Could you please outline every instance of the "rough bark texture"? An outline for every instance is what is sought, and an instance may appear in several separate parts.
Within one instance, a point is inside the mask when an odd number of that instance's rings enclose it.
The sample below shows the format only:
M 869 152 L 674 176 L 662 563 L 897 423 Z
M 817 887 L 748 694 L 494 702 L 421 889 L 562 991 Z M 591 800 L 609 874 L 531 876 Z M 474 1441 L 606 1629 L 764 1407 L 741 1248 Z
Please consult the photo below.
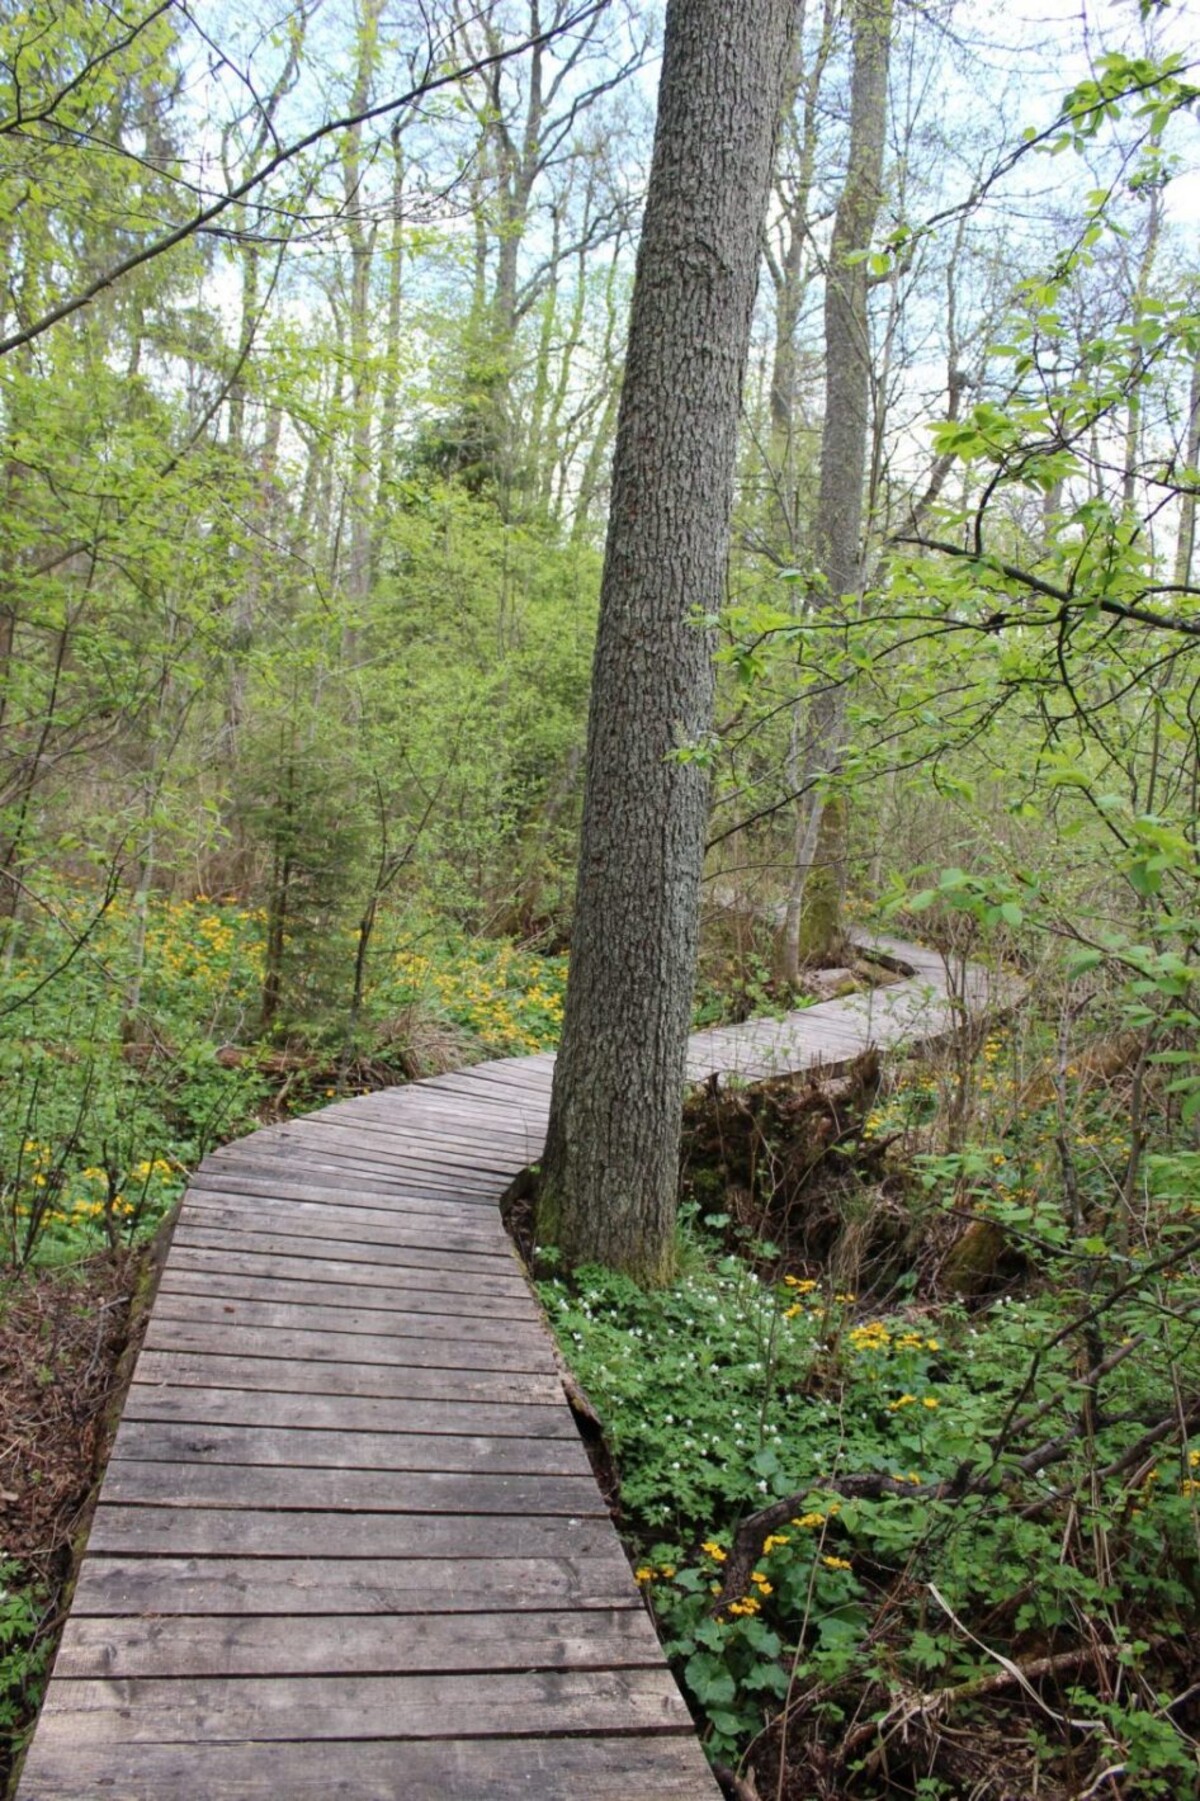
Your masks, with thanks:
M 679 1137 L 708 794 L 704 762 L 673 757 L 681 747 L 704 745 L 712 724 L 710 634 L 696 621 L 720 606 L 724 591 L 738 418 L 773 140 L 782 94 L 793 0 L 670 0 L 655 146 L 633 301 L 628 358 L 620 411 L 589 725 L 588 764 L 571 972 L 538 1208 L 538 1236 L 558 1243 L 569 1263 L 599 1260 L 646 1280 L 664 1279 L 672 1265 Z
M 822 602 L 836 606 L 848 620 L 854 610 L 862 581 L 863 504 L 870 422 L 870 335 L 868 309 L 869 276 L 865 256 L 871 245 L 881 205 L 887 114 L 892 0 L 858 0 L 852 10 L 852 56 L 850 142 L 845 183 L 836 210 L 826 282 L 824 321 L 826 365 L 825 401 L 815 547 Z M 842 931 L 840 897 L 844 884 L 849 812 L 843 799 L 833 810 L 817 793 L 807 823 L 798 833 L 797 876 L 789 903 L 783 963 L 792 980 L 800 963 L 836 960 Z M 836 774 L 841 760 L 844 725 L 844 690 L 838 686 L 817 693 L 808 719 L 807 775 Z

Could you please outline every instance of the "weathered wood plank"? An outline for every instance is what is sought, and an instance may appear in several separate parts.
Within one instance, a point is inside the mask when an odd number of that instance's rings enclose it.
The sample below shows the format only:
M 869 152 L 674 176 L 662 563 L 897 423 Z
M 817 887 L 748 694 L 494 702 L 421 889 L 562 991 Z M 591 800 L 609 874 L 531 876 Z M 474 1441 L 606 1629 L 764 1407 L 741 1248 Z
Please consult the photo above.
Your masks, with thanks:
M 534 1300 L 517 1292 L 464 1294 L 445 1289 L 392 1288 L 322 1280 L 320 1265 L 312 1269 L 308 1280 L 241 1272 L 226 1268 L 197 1268 L 172 1257 L 160 1286 L 160 1294 L 192 1295 L 220 1299 L 264 1300 L 318 1305 L 332 1309 L 371 1308 L 394 1312 L 452 1316 L 474 1320 L 485 1313 L 491 1321 L 509 1320 L 536 1323 L 539 1316 Z
M 199 1184 L 188 1190 L 185 1210 L 218 1208 L 246 1220 L 285 1218 L 291 1220 L 323 1221 L 336 1224 L 339 1230 L 356 1225 L 410 1235 L 437 1232 L 444 1242 L 469 1250 L 477 1240 L 489 1246 L 508 1243 L 496 1207 L 468 1208 L 455 1204 L 452 1210 L 402 1210 L 390 1205 L 385 1197 L 356 1195 L 352 1192 L 327 1192 L 311 1200 L 269 1194 L 249 1195 L 225 1192 Z
M 277 1221 L 291 1227 L 322 1225 L 360 1238 L 365 1234 L 375 1243 L 434 1243 L 438 1248 L 503 1254 L 510 1266 L 514 1264 L 512 1248 L 496 1210 L 463 1212 L 448 1216 L 395 1211 L 382 1206 L 349 1200 L 296 1201 L 269 1196 L 238 1197 L 198 1188 L 189 1191 L 181 1213 L 206 1222 L 216 1213 L 251 1229 L 274 1227 Z
M 311 1618 L 326 1615 L 429 1614 L 432 1595 L 441 1614 L 511 1614 L 539 1608 L 580 1610 L 642 1607 L 628 1565 L 610 1531 L 601 1550 L 535 1557 L 322 1558 L 275 1556 L 89 1556 L 84 1563 L 72 1606 L 72 1617 L 187 1615 L 258 1616 L 281 1614 Z
M 193 1189 L 229 1197 L 262 1198 L 291 1201 L 340 1202 L 375 1206 L 390 1212 L 413 1213 L 448 1219 L 472 1219 L 472 1209 L 495 1207 L 496 1194 L 447 1197 L 407 1193 L 397 1182 L 364 1180 L 360 1175 L 349 1179 L 344 1173 L 318 1170 L 310 1165 L 294 1166 L 278 1163 L 267 1166 L 246 1164 L 211 1166 L 193 1178 Z M 508 1178 L 497 1184 L 497 1193 L 502 1193 Z
M 382 1161 L 350 1157 L 311 1147 L 301 1153 L 293 1146 L 267 1147 L 256 1149 L 252 1167 L 260 1173 L 289 1172 L 302 1165 L 307 1178 L 336 1177 L 342 1187 L 359 1186 L 364 1180 L 382 1184 L 384 1193 L 441 1203 L 473 1200 L 480 1202 L 503 1191 L 507 1177 L 493 1177 L 477 1182 Z
M 398 1400 L 358 1396 L 290 1393 L 153 1384 L 138 1380 L 131 1385 L 123 1415 L 124 1422 L 155 1421 L 194 1426 L 250 1426 L 330 1433 L 371 1432 L 551 1440 L 578 1446 L 578 1432 L 569 1409 L 561 1398 L 551 1403 L 508 1404 L 498 1401 Z
M 254 1736 L 257 1741 L 379 1738 L 393 1740 L 441 1738 L 450 1722 L 469 1721 L 473 1738 L 637 1731 L 691 1732 L 691 1720 L 666 1667 L 658 1669 L 345 1677 L 196 1678 L 183 1682 L 152 1678 L 111 1681 L 65 1681 L 51 1685 L 46 1704 L 46 1720 L 57 1735 L 97 1750 L 111 1744 L 134 1745 L 176 1742 L 183 1736 L 202 1742 L 225 1742 Z
M 477 1276 L 515 1269 L 513 1254 L 461 1252 L 433 1244 L 376 1244 L 338 1236 L 336 1226 L 324 1226 L 325 1237 L 319 1232 L 275 1232 L 267 1226 L 258 1232 L 244 1232 L 222 1222 L 200 1225 L 185 1209 L 175 1230 L 171 1254 L 182 1248 L 281 1259 L 313 1264 L 327 1256 L 342 1263 L 360 1264 L 383 1273 L 401 1269 L 413 1274 L 432 1270 L 450 1275 L 458 1268 Z
M 562 1403 L 562 1386 L 556 1373 L 467 1370 L 363 1363 L 295 1362 L 283 1357 L 246 1358 L 227 1350 L 224 1354 L 157 1351 L 151 1347 L 141 1350 L 134 1377 L 142 1385 L 160 1383 L 209 1388 L 371 1398 L 543 1404 Z
M 193 1178 L 188 1193 L 207 1194 L 240 1201 L 259 1199 L 289 1202 L 370 1206 L 392 1214 L 417 1214 L 429 1219 L 470 1222 L 474 1216 L 470 1209 L 495 1206 L 494 1198 L 474 1198 L 469 1201 L 408 1194 L 394 1184 L 364 1184 L 356 1178 L 352 1183 L 343 1175 L 303 1168 L 300 1175 L 282 1165 L 250 1175 L 230 1166 L 220 1170 L 211 1168 Z
M 333 1246 L 366 1245 L 376 1250 L 436 1251 L 445 1257 L 491 1259 L 490 1266 L 514 1267 L 513 1248 L 501 1231 L 464 1231 L 435 1224 L 404 1223 L 398 1218 L 385 1219 L 356 1209 L 288 1209 L 266 1202 L 246 1210 L 202 1197 L 191 1197 L 185 1202 L 175 1234 L 183 1242 L 193 1242 L 192 1234 L 207 1230 L 258 1238 L 268 1235 L 326 1242 Z M 487 1267 L 478 1261 L 463 1267 Z
M 466 1070 L 432 1078 L 424 1085 L 435 1092 L 455 1095 L 470 1100 L 477 1097 L 482 1104 L 495 1103 L 508 1096 L 514 1103 L 532 1109 L 537 1107 L 548 1108 L 552 1079 L 542 1076 L 523 1078 L 514 1071 L 507 1076 L 497 1076 L 494 1071 L 484 1073 L 482 1066 L 474 1066 Z
M 228 1555 L 233 1546 L 245 1557 L 304 1557 L 330 1560 L 410 1558 L 414 1559 L 575 1558 L 611 1555 L 616 1539 L 608 1517 L 539 1515 L 525 1517 L 323 1512 L 109 1505 L 102 1494 L 88 1542 L 91 1554 L 202 1557 Z
M 227 1356 L 281 1358 L 303 1362 L 453 1369 L 458 1370 L 553 1374 L 556 1367 L 548 1341 L 535 1333 L 513 1335 L 508 1343 L 464 1343 L 461 1337 L 435 1341 L 424 1338 L 265 1328 L 227 1324 L 194 1323 L 163 1316 L 154 1310 L 144 1342 L 147 1349 Z
M 208 1160 L 196 1174 L 197 1185 L 205 1186 L 213 1176 L 221 1178 L 228 1173 L 243 1173 L 274 1182 L 288 1179 L 300 1169 L 303 1180 L 310 1185 L 358 1189 L 386 1200 L 428 1201 L 440 1207 L 455 1201 L 457 1191 L 450 1182 L 423 1182 L 417 1174 L 398 1169 L 393 1174 L 379 1167 L 354 1168 L 336 1160 L 314 1155 L 301 1160 L 265 1148 L 234 1158 Z
M 472 1317 L 466 1326 L 461 1316 L 362 1306 L 327 1307 L 320 1291 L 304 1302 L 282 1301 L 267 1297 L 234 1297 L 204 1294 L 195 1295 L 164 1287 L 155 1308 L 157 1318 L 222 1325 L 233 1323 L 243 1327 L 330 1332 L 381 1337 L 419 1337 L 426 1341 L 466 1341 L 471 1345 L 533 1341 L 545 1343 L 536 1310 L 531 1305 L 520 1317 Z
M 649 1736 L 411 1741 L 400 1751 L 387 1739 L 370 1742 L 178 1744 L 105 1747 L 104 1768 L 110 1779 L 104 1793 L 126 1801 L 162 1801 L 175 1795 L 206 1801 L 482 1801 L 651 1801 L 715 1801 L 718 1793 L 698 1746 L 688 1738 L 657 1733 Z M 88 1748 L 49 1730 L 36 1744 L 21 1791 L 22 1801 L 96 1801 L 96 1761 Z
M 493 1261 L 485 1271 L 356 1262 L 335 1257 L 288 1254 L 212 1250 L 180 1243 L 177 1239 L 172 1242 L 168 1263 L 173 1276 L 188 1274 L 213 1278 L 226 1273 L 234 1277 L 278 1279 L 292 1286 L 345 1285 L 360 1293 L 369 1305 L 386 1305 L 386 1301 L 370 1299 L 370 1291 L 404 1300 L 424 1296 L 438 1304 L 461 1298 L 464 1309 L 472 1311 L 496 1301 L 529 1301 L 529 1284 L 513 1258 L 506 1266 Z
M 374 1270 L 367 1264 L 332 1264 L 296 1257 L 256 1257 L 233 1252 L 223 1258 L 181 1244 L 171 1254 L 161 1291 L 249 1300 L 313 1300 L 318 1296 L 327 1308 L 387 1308 L 409 1313 L 455 1313 L 471 1319 L 484 1312 L 494 1318 L 537 1319 L 537 1303 L 516 1274 L 511 1282 L 499 1277 L 460 1276 L 458 1284 L 441 1269 L 402 1273 L 408 1281 L 395 1282 L 396 1271 Z
M 548 1669 L 653 1668 L 661 1665 L 661 1649 L 647 1614 L 639 1609 L 569 1612 L 540 1610 L 523 1613 L 357 1615 L 235 1617 L 189 1616 L 110 1621 L 76 1618 L 67 1624 L 56 1660 L 56 1676 L 76 1680 L 140 1677 L 187 1677 L 453 1673 Z
M 434 1196 L 485 1197 L 501 1191 L 512 1176 L 508 1171 L 467 1170 L 440 1166 L 412 1157 L 338 1148 L 316 1133 L 264 1147 L 259 1155 L 290 1170 L 300 1164 L 310 1169 L 343 1172 L 349 1177 L 360 1175 L 377 1176 L 400 1185 L 411 1185 L 414 1191 Z
M 334 1513 L 433 1514 L 446 1519 L 459 1515 L 608 1517 L 591 1472 L 581 1476 L 537 1476 L 343 1468 L 276 1468 L 264 1466 L 115 1460 L 109 1465 L 103 1485 L 106 1504 L 144 1509 L 215 1508 L 230 1510 L 294 1509 Z
M 416 1123 L 423 1129 L 448 1129 L 468 1142 L 485 1137 L 498 1144 L 509 1144 L 543 1128 L 549 1100 L 543 1096 L 531 1096 L 514 1106 L 506 1097 L 488 1101 L 486 1091 L 479 1083 L 467 1096 L 423 1084 L 390 1089 L 361 1100 L 338 1104 L 324 1110 L 323 1116 L 340 1119 L 361 1118 L 365 1128 L 381 1124 L 386 1130 L 393 1122 Z
M 439 1433 L 335 1431 L 287 1426 L 283 1428 L 139 1421 L 126 1417 L 117 1431 L 113 1459 L 206 1464 L 275 1466 L 291 1470 L 319 1468 L 380 1471 L 588 1476 L 591 1469 L 580 1441 Z
M 304 1148 L 327 1148 L 359 1158 L 368 1157 L 388 1165 L 453 1175 L 456 1180 L 483 1180 L 490 1176 L 505 1177 L 514 1166 L 514 1158 L 485 1140 L 460 1148 L 452 1128 L 444 1133 L 419 1131 L 414 1125 L 398 1121 L 391 1129 L 377 1123 L 368 1131 L 352 1118 L 328 1121 L 323 1113 L 279 1130 L 273 1142 L 286 1149 L 296 1144 Z
M 466 1145 L 489 1144 L 509 1151 L 529 1140 L 537 1124 L 527 1125 L 503 1102 L 485 1106 L 478 1097 L 443 1096 L 423 1085 L 386 1090 L 368 1099 L 339 1103 L 323 1110 L 323 1120 L 356 1121 L 366 1130 L 412 1127 L 426 1133 L 450 1132 L 455 1141 Z M 547 1108 L 535 1108 L 539 1122 Z
M 510 1246 L 476 1239 L 471 1250 L 438 1242 L 438 1231 L 404 1229 L 377 1239 L 372 1234 L 386 1230 L 350 1219 L 341 1233 L 335 1220 L 288 1219 L 285 1214 L 246 1215 L 184 1206 L 177 1223 L 170 1253 L 207 1254 L 214 1260 L 227 1257 L 231 1268 L 248 1260 L 268 1259 L 277 1266 L 279 1278 L 304 1283 L 322 1282 L 324 1269 L 337 1270 L 339 1282 L 404 1294 L 429 1278 L 426 1294 L 447 1294 L 456 1272 L 460 1275 L 469 1312 L 490 1298 L 528 1298 L 530 1291 Z M 363 1305 L 376 1305 L 366 1293 L 362 1296 Z M 285 1276 L 282 1265 L 292 1265 Z

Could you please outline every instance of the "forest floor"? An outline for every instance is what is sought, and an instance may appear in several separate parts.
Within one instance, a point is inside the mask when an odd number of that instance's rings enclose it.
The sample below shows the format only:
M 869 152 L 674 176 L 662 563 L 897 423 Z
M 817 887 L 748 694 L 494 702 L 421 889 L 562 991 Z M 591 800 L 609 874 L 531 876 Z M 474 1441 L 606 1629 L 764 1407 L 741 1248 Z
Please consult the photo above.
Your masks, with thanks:
M 1015 1034 L 998 1028 L 973 1051 L 884 1066 L 871 1054 L 836 1078 L 802 1077 L 696 1096 L 688 1103 L 681 1196 L 684 1225 L 678 1282 L 653 1296 L 598 1268 L 563 1278 L 543 1267 L 540 1290 L 562 1347 L 601 1426 L 611 1501 L 669 1655 L 731 1801 L 1006 1801 L 1178 1797 L 1200 1793 L 1200 1191 L 1194 1153 L 1153 1157 L 1140 1173 L 1138 1221 L 1113 1217 L 1129 1166 L 1135 1097 L 1127 1046 L 1111 1045 L 1074 1077 L 1068 1118 L 1038 1067 L 1021 1067 Z
M 141 1304 L 154 1255 L 152 1244 L 98 1253 L 71 1267 L 25 1271 L 0 1285 L 0 1580 L 0 1792 L 4 1792 L 14 1756 L 37 1709 L 47 1669 L 66 1612 L 75 1565 L 115 1429 L 127 1376 L 146 1317 Z

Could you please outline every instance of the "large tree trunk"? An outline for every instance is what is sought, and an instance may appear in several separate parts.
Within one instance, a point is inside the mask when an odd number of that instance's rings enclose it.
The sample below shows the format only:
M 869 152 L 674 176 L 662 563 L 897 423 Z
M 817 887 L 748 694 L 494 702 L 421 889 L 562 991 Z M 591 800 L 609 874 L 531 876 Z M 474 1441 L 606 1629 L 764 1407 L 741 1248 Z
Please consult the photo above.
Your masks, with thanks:
M 685 753 L 706 744 L 711 727 L 713 683 L 709 633 L 702 622 L 723 602 L 737 428 L 773 139 L 781 102 L 793 0 L 753 0 L 733 9 L 722 0 L 670 0 L 654 154 L 634 291 L 628 356 L 619 418 L 590 716 L 584 818 L 570 979 L 538 1208 L 538 1237 L 558 1243 L 569 1264 L 597 1260 L 651 1282 L 672 1270 L 678 1151 L 708 795 L 704 760 Z

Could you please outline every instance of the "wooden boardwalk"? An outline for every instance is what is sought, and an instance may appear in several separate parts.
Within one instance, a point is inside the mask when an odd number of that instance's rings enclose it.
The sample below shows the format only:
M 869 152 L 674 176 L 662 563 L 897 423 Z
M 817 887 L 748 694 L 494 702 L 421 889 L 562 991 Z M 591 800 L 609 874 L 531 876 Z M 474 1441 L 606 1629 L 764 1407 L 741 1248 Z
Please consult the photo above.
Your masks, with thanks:
M 549 1336 L 500 1220 L 498 1197 L 543 1146 L 554 1060 L 541 1056 L 489 1064 L 355 1100 L 256 1134 L 207 1158 L 188 1189 L 122 1419 L 47 1698 L 18 1792 L 20 1801 L 485 1801 L 713 1800 L 717 1792 L 590 1469 L 562 1391 Z M 939 1035 L 954 1021 L 938 959 L 893 945 L 918 973 L 895 987 L 692 1039 L 689 1074 L 757 1076 L 847 1060 L 866 1046 Z

